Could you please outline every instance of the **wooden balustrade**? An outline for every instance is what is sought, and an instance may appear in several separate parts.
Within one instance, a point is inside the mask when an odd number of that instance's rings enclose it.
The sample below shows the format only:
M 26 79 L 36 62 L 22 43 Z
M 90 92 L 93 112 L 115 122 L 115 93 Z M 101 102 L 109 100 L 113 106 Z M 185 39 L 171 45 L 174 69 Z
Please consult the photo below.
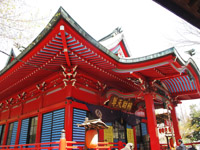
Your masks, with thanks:
M 51 150 L 58 150 L 60 147 L 60 141 L 56 141 L 58 142 L 39 143 L 29 144 L 12 145 L 1 145 L 0 148 L 2 150 L 12 149 L 19 150 Z M 120 149 L 124 147 L 126 143 L 120 141 L 117 143 L 101 142 L 98 143 L 98 147 L 94 149 L 98 150 L 103 149 L 108 150 L 112 150 L 110 149 L 115 148 Z M 70 149 L 76 149 L 83 150 L 84 148 L 85 143 L 84 142 L 70 141 L 66 141 L 66 146 L 65 150 Z M 111 145 L 113 146 L 110 146 Z

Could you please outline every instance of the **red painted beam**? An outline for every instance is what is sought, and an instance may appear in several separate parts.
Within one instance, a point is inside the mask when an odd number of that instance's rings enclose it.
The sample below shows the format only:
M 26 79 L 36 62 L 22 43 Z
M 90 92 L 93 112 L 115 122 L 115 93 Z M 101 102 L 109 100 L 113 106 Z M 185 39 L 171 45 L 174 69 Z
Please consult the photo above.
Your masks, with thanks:
M 63 25 L 61 25 L 60 28 L 61 36 L 63 44 L 64 52 L 66 58 L 67 64 L 70 68 L 71 65 L 68 53 L 68 49 L 65 35 L 65 30 Z

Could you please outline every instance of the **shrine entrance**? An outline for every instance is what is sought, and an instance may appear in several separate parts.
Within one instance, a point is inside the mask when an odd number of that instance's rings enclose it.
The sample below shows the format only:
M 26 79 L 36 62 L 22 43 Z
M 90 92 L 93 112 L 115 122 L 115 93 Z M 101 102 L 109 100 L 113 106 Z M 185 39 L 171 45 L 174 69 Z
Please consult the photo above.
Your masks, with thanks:
M 121 141 L 127 143 L 127 139 L 126 136 L 127 138 L 126 133 L 126 123 L 122 120 L 124 119 L 122 119 L 118 121 L 114 121 L 112 125 L 113 125 L 113 137 L 114 143 L 118 143 L 116 142 Z

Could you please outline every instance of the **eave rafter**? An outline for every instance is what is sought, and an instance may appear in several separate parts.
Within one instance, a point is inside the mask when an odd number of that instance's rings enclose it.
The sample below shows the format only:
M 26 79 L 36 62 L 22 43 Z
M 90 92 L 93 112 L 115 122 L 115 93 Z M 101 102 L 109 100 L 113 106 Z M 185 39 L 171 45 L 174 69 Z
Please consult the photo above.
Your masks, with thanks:
M 63 25 L 59 27 L 61 28 L 60 29 L 62 40 L 64 52 L 68 67 L 72 66 L 71 65 L 68 53 L 68 49 L 65 35 L 65 30 Z
M 180 92 L 175 94 L 171 94 L 171 96 L 175 98 L 181 96 L 187 96 L 185 95 L 189 96 L 191 95 L 191 96 L 195 94 L 197 94 L 197 90 L 194 90 L 194 91 Z
M 5 89 L 0 92 L 0 94 L 6 91 L 7 91 L 13 87 L 16 86 L 27 79 L 28 78 L 29 78 L 35 74 L 39 71 L 43 69 L 43 67 L 44 69 L 46 65 L 53 61 L 56 57 L 62 53 L 63 52 L 60 52 L 54 56 L 44 64 L 37 68 L 26 76 L 24 77 L 20 80 L 16 82 L 12 85 Z M 53 71 L 52 69 L 51 71 Z
M 101 72 L 114 79 L 115 80 L 117 80 L 126 84 L 129 86 L 136 88 L 136 85 L 135 85 L 131 83 L 127 80 L 122 79 L 116 75 L 115 75 L 110 71 L 109 70 L 117 67 L 116 66 L 116 65 L 108 60 L 109 59 L 105 59 L 105 58 L 99 54 L 98 54 L 88 47 L 80 42 L 78 41 L 82 41 L 80 39 L 78 40 L 70 33 L 65 32 L 67 31 L 61 30 L 63 31 L 61 34 L 61 35 L 65 35 L 65 37 L 63 36 L 61 37 L 63 42 L 64 42 L 68 43 L 65 45 L 64 43 L 63 45 L 67 46 L 67 55 L 65 55 L 67 60 L 69 59 L 70 65 L 77 64 L 75 65 L 81 66 L 79 65 L 83 66 L 84 65 L 89 67 L 89 66 Z M 65 41 L 64 39 L 63 41 L 63 37 L 67 40 Z M 58 38 L 60 38 L 60 35 L 58 35 Z M 69 63 L 68 64 L 69 66 Z
M 164 77 L 166 77 L 166 75 L 156 68 L 153 68 L 155 72 L 156 72 L 160 75 Z
M 156 80 L 164 80 L 178 77 L 183 76 L 188 74 L 185 73 L 181 73 L 183 74 L 173 74 L 166 76 L 153 78 L 149 78 L 153 81 Z
M 33 83 L 32 79 L 39 77 L 42 79 L 46 78 L 49 74 L 49 72 L 58 72 L 62 69 L 61 64 L 67 68 L 72 68 L 76 65 L 82 71 L 84 71 L 91 75 L 94 75 L 93 71 L 100 76 L 98 76 L 102 81 L 104 80 L 110 84 L 116 86 L 122 85 L 127 90 L 146 90 L 151 82 L 155 80 L 159 80 L 167 86 L 168 86 L 168 91 L 171 95 L 183 92 L 192 92 L 198 89 L 194 82 L 188 79 L 184 79 L 184 83 L 188 84 L 184 89 L 180 87 L 182 78 L 177 79 L 180 75 L 187 78 L 191 77 L 188 73 L 183 61 L 177 61 L 179 58 L 174 51 L 174 47 L 168 50 L 136 59 L 120 59 L 93 39 L 66 13 L 62 10 L 59 17 L 55 17 L 51 23 L 51 26 L 34 41 L 32 46 L 28 47 L 25 51 L 19 58 L 20 58 L 26 61 L 18 64 L 10 70 L 3 70 L 8 71 L 4 77 L 0 81 L 1 86 L 0 89 L 0 96 L 7 98 L 9 94 L 9 91 L 14 92 L 18 91 L 18 85 L 21 89 Z M 153 71 L 154 74 L 148 76 L 149 70 Z M 99 84 L 98 86 L 102 88 L 104 84 Z M 170 73 L 164 69 L 169 68 Z M 179 86 L 178 80 L 181 81 Z M 133 72 L 132 76 L 129 72 Z M 141 72 L 147 73 L 143 75 Z M 174 85 L 170 83 L 174 81 Z M 186 90 L 190 88 L 194 90 Z M 7 88 L 4 89 L 5 84 Z
M 10 90 L 14 87 L 15 87 L 24 81 L 25 81 L 31 77 L 32 77 L 42 70 L 46 70 L 48 72 L 54 72 L 59 70 L 50 69 L 49 66 L 53 65 L 54 63 L 55 65 L 54 60 L 61 62 L 63 57 L 63 52 L 61 51 L 62 47 L 61 45 L 58 46 L 58 41 L 52 38 L 44 47 L 40 49 L 32 56 L 27 60 L 25 61 L 27 62 L 22 61 L 20 62 L 24 62 L 21 65 L 9 74 L 2 80 L 0 82 L 2 82 L 8 78 L 18 79 L 16 78 L 16 74 L 20 72 L 21 72 L 19 76 L 23 78 L 20 78 L 15 82 L 13 84 L 2 90 L 1 90 L 0 94 L 4 93 L 9 90 Z M 57 45 L 57 46 L 53 48 L 52 44 Z M 51 41 L 54 40 L 54 42 Z M 51 47 L 51 48 L 48 47 L 52 46 Z M 12 77 L 15 76 L 15 78 Z M 9 85 L 9 83 L 6 84 Z M 58 59 L 61 58 L 60 60 Z

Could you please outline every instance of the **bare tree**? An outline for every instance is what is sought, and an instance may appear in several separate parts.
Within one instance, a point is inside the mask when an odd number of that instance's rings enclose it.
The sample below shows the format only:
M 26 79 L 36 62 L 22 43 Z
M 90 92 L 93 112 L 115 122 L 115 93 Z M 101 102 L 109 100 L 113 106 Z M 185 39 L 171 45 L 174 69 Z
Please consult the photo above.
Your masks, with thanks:
M 200 45 L 200 30 L 197 28 L 185 22 L 182 22 L 182 27 L 184 28 L 180 29 L 179 28 L 178 34 L 180 37 L 180 39 L 174 41 L 179 45 L 182 46 L 189 46 Z
M 9 44 L 11 43 L 16 45 L 21 48 L 24 47 L 20 45 L 27 45 L 27 42 L 30 42 L 31 39 L 33 39 L 33 32 L 29 32 L 32 31 L 40 25 L 44 18 L 42 18 L 38 16 L 39 12 L 37 12 L 37 9 L 33 8 L 30 6 L 26 4 L 25 0 L 0 0 L 0 39 L 1 41 L 0 48 L 4 50 L 7 50 L 8 46 L 8 42 Z M 35 11 L 33 13 L 32 9 L 33 10 Z

